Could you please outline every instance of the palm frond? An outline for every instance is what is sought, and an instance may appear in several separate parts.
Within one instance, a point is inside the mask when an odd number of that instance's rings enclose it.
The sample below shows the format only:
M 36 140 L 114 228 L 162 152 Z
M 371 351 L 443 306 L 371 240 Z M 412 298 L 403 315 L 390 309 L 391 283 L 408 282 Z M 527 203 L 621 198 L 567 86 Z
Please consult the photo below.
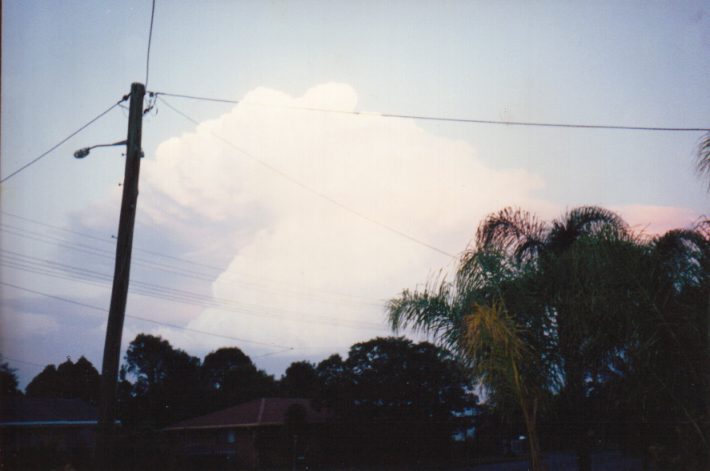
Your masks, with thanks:
M 404 290 L 399 297 L 390 300 L 387 304 L 387 312 L 389 325 L 395 332 L 407 328 L 433 335 L 448 344 L 456 334 L 458 325 L 454 318 L 454 313 L 450 302 L 452 285 L 444 280 L 436 287 L 429 286 L 420 291 Z
M 487 217 L 479 227 L 476 234 L 476 245 L 477 249 L 492 250 L 497 252 L 514 254 L 521 257 L 526 254 L 520 251 L 521 246 L 531 250 L 540 246 L 544 240 L 545 226 L 535 216 L 528 212 L 520 209 L 508 207 Z
M 696 170 L 701 177 L 707 178 L 708 182 L 707 183 L 708 190 L 710 191 L 710 130 L 700 139 L 697 149 L 696 162 Z
M 625 221 L 615 212 L 596 206 L 583 206 L 572 209 L 559 218 L 553 221 L 552 226 L 547 236 L 547 248 L 556 253 L 563 251 L 581 237 L 600 233 L 602 231 L 610 231 L 619 234 L 628 233 L 628 227 Z
M 658 267 L 661 269 L 660 275 L 678 289 L 688 285 L 701 285 L 708 275 L 710 260 L 710 242 L 700 226 L 698 230 L 686 229 L 678 229 L 669 231 L 662 235 L 653 239 L 651 243 L 651 248 Z

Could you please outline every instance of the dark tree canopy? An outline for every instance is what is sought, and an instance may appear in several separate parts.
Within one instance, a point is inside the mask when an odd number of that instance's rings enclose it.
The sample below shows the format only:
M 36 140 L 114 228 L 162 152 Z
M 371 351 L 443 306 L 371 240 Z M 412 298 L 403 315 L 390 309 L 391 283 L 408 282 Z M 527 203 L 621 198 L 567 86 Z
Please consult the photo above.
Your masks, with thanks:
M 333 408 L 343 429 L 334 434 L 335 447 L 348 443 L 358 460 L 384 461 L 399 461 L 424 460 L 442 453 L 449 445 L 453 432 L 462 425 L 461 417 L 456 416 L 475 406 L 476 398 L 471 392 L 471 385 L 461 365 L 445 351 L 427 342 L 415 343 L 408 339 L 388 337 L 352 345 L 345 363 L 336 354 L 321 362 L 316 369 L 322 386 L 322 403 Z
M 298 361 L 292 363 L 286 370 L 280 381 L 281 390 L 283 394 L 289 397 L 294 397 L 313 398 L 319 393 L 319 378 L 315 367 L 312 363 L 305 361 Z
M 14 369 L 9 366 L 7 362 L 0 363 L 0 398 L 6 398 L 21 395 L 21 392 L 18 388 L 18 381 Z
M 216 390 L 223 389 L 233 375 L 245 372 L 250 372 L 257 369 L 250 358 L 237 347 L 224 347 L 208 354 L 205 358 L 202 365 L 202 377 L 209 389 Z
M 323 360 L 317 365 L 316 370 L 319 380 L 323 387 L 328 387 L 336 385 L 344 381 L 345 369 L 346 368 L 344 362 L 339 354 L 334 354 Z
M 49 365 L 28 384 L 26 391 L 27 397 L 44 397 L 81 399 L 90 403 L 97 403 L 99 396 L 100 376 L 97 370 L 83 355 L 75 364 L 69 358 L 57 367 Z
M 391 337 L 378 338 L 352 346 L 346 361 L 348 380 L 357 413 L 384 415 L 391 417 L 449 419 L 454 411 L 461 412 L 472 404 L 473 396 L 468 394 L 469 382 L 461 366 L 445 351 L 428 342 L 415 343 L 408 339 Z
M 55 365 L 51 364 L 45 367 L 42 372 L 41 372 L 30 381 L 26 387 L 25 392 L 28 397 L 59 397 L 60 393 L 58 385 L 57 372 Z
M 140 334 L 130 343 L 125 356 L 125 369 L 127 373 L 135 376 L 134 394 L 139 396 L 149 394 L 172 383 L 184 382 L 196 379 L 196 374 L 199 370 L 200 362 L 198 358 L 190 356 L 184 351 L 173 348 L 168 341 L 156 336 Z
M 212 352 L 205 357 L 201 370 L 201 374 L 209 410 L 215 410 L 235 405 L 258 397 L 274 395 L 276 391 L 276 383 L 273 377 L 256 368 L 250 358 L 237 347 L 225 347 Z
M 134 377 L 135 381 L 130 388 L 130 396 L 133 400 L 127 399 L 131 405 L 125 408 L 132 417 L 125 417 L 129 421 L 146 422 L 162 426 L 174 421 L 188 417 L 199 410 L 200 368 L 200 360 L 187 354 L 182 350 L 173 348 L 167 340 L 147 334 L 139 334 L 130 344 L 126 352 L 124 369 L 125 373 Z

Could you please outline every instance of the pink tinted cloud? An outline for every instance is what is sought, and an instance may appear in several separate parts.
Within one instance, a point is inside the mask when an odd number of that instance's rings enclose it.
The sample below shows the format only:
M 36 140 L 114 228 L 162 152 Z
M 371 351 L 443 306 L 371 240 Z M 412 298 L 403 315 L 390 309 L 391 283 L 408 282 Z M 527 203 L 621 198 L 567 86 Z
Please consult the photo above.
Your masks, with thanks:
M 698 220 L 701 215 L 693 209 L 680 207 L 643 205 L 627 205 L 611 208 L 622 216 L 632 228 L 637 231 L 641 231 L 649 235 L 655 235 L 662 234 L 671 229 L 684 228 L 690 227 Z

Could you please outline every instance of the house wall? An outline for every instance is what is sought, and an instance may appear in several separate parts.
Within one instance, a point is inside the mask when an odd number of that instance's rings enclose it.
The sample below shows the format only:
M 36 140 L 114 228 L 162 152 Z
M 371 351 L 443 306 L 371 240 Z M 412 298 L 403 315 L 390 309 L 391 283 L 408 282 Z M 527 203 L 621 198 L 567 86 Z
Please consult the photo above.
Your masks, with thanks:
M 0 469 L 5 465 L 9 469 L 49 469 L 69 463 L 79 467 L 83 464 L 91 463 L 94 455 L 96 442 L 96 432 L 94 424 L 80 426 L 38 426 L 26 427 L 20 426 L 0 427 Z
M 96 431 L 94 425 L 82 425 L 78 426 L 34 426 L 30 427 L 18 426 L 0 428 L 0 432 L 3 448 L 8 449 L 51 448 L 61 451 L 70 451 L 84 449 L 94 449 L 96 442 Z
M 170 433 L 170 447 L 174 456 L 180 457 L 179 461 L 188 468 L 199 469 L 238 469 L 237 448 L 236 440 L 229 439 L 234 438 L 233 431 L 231 437 L 229 430 L 219 429 L 215 430 L 188 430 Z
M 290 467 L 294 457 L 293 452 L 295 444 L 296 456 L 305 456 L 312 462 L 320 453 L 320 443 L 314 430 L 304 430 L 294 444 L 283 426 L 263 426 L 256 428 L 242 428 L 206 430 L 195 429 L 171 432 L 171 440 L 174 453 L 184 457 L 183 461 L 195 469 L 242 469 L 249 470 L 276 467 Z

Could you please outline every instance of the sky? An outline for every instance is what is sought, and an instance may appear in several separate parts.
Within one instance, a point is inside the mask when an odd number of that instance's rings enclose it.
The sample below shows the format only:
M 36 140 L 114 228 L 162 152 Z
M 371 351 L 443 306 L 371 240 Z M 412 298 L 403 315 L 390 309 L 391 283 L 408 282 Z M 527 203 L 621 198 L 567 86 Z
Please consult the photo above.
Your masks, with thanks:
M 704 1 L 643 2 L 403 1 L 156 1 L 149 60 L 150 0 L 120 2 L 11 0 L 2 3 L 2 92 L 0 177 L 6 178 L 120 100 L 136 81 L 161 94 L 143 120 L 143 151 L 131 280 L 123 339 L 124 348 L 140 331 L 160 336 L 199 358 L 222 346 L 239 346 L 261 368 L 278 377 L 293 360 L 319 361 L 334 353 L 345 354 L 353 343 L 391 334 L 386 322 L 386 301 L 453 269 L 485 215 L 508 206 L 524 208 L 548 220 L 580 205 L 599 205 L 619 212 L 633 228 L 649 235 L 692 224 L 708 212 L 709 193 L 694 169 L 694 151 L 703 133 L 525 127 L 387 117 L 391 114 L 500 121 L 710 129 L 710 10 Z M 77 148 L 125 140 L 128 111 L 117 106 L 86 129 L 0 185 L 0 355 L 17 371 L 22 387 L 46 365 L 84 356 L 100 366 L 109 304 L 124 163 L 121 147 L 96 149 L 79 161 L 71 156 Z M 221 98 L 232 102 L 193 100 L 166 94 Z

